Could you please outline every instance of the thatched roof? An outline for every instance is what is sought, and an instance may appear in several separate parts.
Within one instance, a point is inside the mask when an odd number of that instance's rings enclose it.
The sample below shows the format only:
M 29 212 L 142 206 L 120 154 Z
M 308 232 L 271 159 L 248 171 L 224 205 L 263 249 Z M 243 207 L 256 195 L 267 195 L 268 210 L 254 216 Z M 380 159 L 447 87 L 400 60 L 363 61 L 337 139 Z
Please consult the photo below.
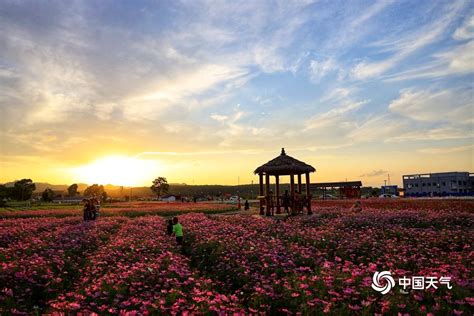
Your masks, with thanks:
M 315 168 L 309 165 L 290 156 L 286 155 L 284 148 L 282 148 L 281 154 L 277 157 L 263 165 L 257 168 L 254 172 L 255 174 L 264 173 L 272 175 L 282 175 L 299 174 L 303 174 L 309 172 L 316 172 Z

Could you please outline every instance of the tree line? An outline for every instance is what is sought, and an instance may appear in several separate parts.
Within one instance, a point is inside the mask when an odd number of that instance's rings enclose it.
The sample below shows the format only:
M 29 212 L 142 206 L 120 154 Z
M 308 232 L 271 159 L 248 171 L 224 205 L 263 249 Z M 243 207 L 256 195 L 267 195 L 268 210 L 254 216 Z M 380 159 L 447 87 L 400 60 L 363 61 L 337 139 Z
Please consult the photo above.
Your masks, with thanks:
M 25 201 L 30 200 L 33 196 L 33 194 L 36 189 L 35 183 L 30 179 L 20 179 L 22 180 L 15 181 L 13 185 L 9 186 L 0 184 L 0 206 L 5 205 L 7 200 Z M 93 184 L 85 189 L 82 195 L 87 198 L 95 196 L 103 201 L 107 201 L 108 197 L 103 185 Z M 62 196 L 62 194 L 58 194 L 50 188 L 46 188 L 41 194 L 41 201 L 50 202 L 58 196 Z M 67 196 L 72 197 L 79 196 L 78 186 L 75 182 L 67 188 Z

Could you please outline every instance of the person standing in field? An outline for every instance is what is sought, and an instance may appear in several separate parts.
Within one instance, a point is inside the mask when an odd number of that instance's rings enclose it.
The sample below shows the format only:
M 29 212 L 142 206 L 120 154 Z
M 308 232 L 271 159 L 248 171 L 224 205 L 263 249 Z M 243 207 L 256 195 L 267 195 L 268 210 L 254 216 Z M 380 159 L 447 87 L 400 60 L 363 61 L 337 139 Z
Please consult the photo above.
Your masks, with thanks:
M 90 199 L 90 219 L 92 220 L 96 220 L 98 216 L 98 213 L 99 203 L 98 199 L 94 196 Z
M 85 199 L 82 200 L 83 204 L 83 219 L 84 221 L 88 221 L 90 218 L 90 204 L 89 200 Z
M 271 215 L 272 217 L 274 214 L 274 204 L 273 193 L 270 189 L 268 196 L 267 197 L 267 216 Z
M 293 215 L 294 215 L 298 214 L 302 212 L 301 203 L 301 196 L 299 191 L 296 191 L 294 195 L 294 200 L 293 204 L 294 206 L 294 210 L 292 210 Z
M 182 226 L 179 222 L 178 217 L 174 217 L 173 220 L 173 230 L 172 232 L 175 237 L 176 237 L 176 241 L 178 245 L 182 245 L 183 241 L 183 230 Z
M 289 213 L 289 209 L 291 198 L 287 190 L 286 189 L 282 197 L 282 205 L 283 207 L 285 212 Z

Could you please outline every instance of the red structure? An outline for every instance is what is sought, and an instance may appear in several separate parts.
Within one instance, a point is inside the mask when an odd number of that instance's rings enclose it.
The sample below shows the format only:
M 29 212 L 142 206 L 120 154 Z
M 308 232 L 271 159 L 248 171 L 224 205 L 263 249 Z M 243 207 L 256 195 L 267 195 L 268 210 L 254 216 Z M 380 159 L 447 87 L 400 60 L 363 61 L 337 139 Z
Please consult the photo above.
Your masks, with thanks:
M 314 190 L 321 189 L 323 192 L 323 200 L 326 195 L 326 191 L 329 189 L 333 189 L 338 188 L 339 190 L 339 198 L 341 199 L 345 198 L 349 199 L 354 198 L 361 198 L 361 191 L 362 181 L 349 181 L 347 182 L 335 182 L 317 183 L 311 184 L 311 189 Z

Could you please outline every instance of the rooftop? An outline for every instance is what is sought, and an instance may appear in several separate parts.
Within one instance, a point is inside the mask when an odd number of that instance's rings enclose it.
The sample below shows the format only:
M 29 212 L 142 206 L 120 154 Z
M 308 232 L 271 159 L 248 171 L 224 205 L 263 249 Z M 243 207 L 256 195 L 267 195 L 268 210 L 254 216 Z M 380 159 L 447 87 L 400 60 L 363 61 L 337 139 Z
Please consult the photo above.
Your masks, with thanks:
M 271 160 L 257 168 L 253 173 L 258 174 L 263 173 L 271 175 L 281 175 L 302 174 L 306 173 L 315 172 L 316 170 L 314 167 L 292 157 L 287 155 L 283 147 L 281 153 L 278 157 Z

